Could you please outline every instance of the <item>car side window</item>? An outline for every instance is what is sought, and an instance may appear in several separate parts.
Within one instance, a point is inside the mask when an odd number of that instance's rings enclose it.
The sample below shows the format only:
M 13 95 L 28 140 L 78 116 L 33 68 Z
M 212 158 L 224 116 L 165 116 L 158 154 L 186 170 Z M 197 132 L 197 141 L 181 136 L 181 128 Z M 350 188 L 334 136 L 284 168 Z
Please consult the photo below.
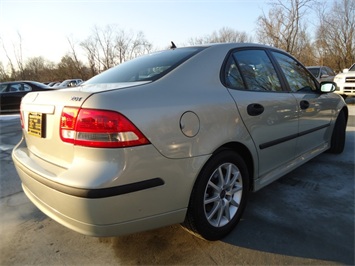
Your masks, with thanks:
M 22 86 L 20 90 L 22 91 L 26 91 L 27 92 L 32 91 L 32 87 L 26 84 L 21 84 Z
M 330 76 L 335 76 L 335 74 L 333 70 L 328 67 L 326 67 L 327 74 Z
M 232 89 L 236 89 L 241 90 L 246 89 L 242 78 L 238 68 L 234 59 L 232 56 L 230 56 L 227 61 L 225 69 L 224 77 L 226 82 L 227 87 L 231 88 Z
M 286 78 L 290 88 L 292 92 L 296 92 L 300 91 L 305 92 L 310 91 L 308 92 L 313 92 L 317 91 L 317 86 L 315 80 L 310 73 L 305 70 L 300 63 L 295 60 L 291 57 L 287 55 L 277 52 L 271 52 L 274 56 L 279 64 Z
M 16 85 L 11 85 L 9 88 L 9 92 L 18 92 L 19 90 L 17 83 Z
M 329 75 L 328 74 L 325 68 L 322 68 L 321 75 L 321 77 L 325 75 Z
M 246 88 L 253 91 L 282 91 L 281 83 L 280 82 L 275 69 L 270 59 L 264 50 L 251 49 L 253 50 L 243 50 L 234 52 L 232 56 L 239 71 Z
M 1 93 L 6 92 L 7 86 L 6 84 L 0 84 L 0 91 Z
M 27 92 L 32 91 L 32 87 L 27 84 L 23 83 L 13 83 L 11 84 L 6 84 L 1 87 L 1 92 L 7 93 L 22 92 Z

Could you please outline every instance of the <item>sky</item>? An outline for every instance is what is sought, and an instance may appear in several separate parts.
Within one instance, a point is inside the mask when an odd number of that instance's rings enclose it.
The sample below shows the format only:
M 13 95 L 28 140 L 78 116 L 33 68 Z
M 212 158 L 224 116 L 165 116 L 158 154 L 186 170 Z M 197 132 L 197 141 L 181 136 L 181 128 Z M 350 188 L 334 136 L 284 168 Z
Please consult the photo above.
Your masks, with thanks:
M 8 54 L 13 57 L 16 49 L 22 44 L 22 53 L 24 61 L 28 58 L 40 56 L 56 63 L 70 50 L 68 38 L 78 43 L 88 38 L 92 33 L 94 27 L 103 28 L 108 25 L 114 25 L 126 31 L 142 32 L 147 40 L 157 49 L 165 49 L 173 41 L 178 47 L 187 44 L 190 38 L 202 37 L 226 27 L 254 36 L 257 19 L 263 12 L 267 13 L 269 0 L 0 0 L 0 60 L 5 67 L 7 62 L 2 45 L 6 47 Z

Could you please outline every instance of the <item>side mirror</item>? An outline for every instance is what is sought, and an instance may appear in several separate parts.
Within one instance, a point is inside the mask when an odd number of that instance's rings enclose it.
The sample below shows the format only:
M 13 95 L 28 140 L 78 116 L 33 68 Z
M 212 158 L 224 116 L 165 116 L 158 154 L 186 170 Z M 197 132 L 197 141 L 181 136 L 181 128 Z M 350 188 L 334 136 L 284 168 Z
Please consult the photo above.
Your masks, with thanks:
M 343 72 L 344 73 L 348 73 L 349 70 L 350 69 L 347 68 L 343 69 L 342 73 Z
M 336 88 L 336 84 L 335 82 L 331 82 L 327 81 L 328 82 L 321 82 L 320 84 L 320 88 L 321 92 L 326 93 L 334 92 Z

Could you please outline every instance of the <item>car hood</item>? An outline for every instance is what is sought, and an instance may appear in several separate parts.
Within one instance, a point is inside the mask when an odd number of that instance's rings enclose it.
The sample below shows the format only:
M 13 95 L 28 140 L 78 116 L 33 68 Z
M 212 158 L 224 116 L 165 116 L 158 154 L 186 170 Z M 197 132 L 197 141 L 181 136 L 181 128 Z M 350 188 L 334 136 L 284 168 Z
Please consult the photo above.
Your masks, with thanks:
M 336 78 L 352 77 L 355 77 L 355 71 L 350 71 L 346 73 L 341 73 L 336 75 Z

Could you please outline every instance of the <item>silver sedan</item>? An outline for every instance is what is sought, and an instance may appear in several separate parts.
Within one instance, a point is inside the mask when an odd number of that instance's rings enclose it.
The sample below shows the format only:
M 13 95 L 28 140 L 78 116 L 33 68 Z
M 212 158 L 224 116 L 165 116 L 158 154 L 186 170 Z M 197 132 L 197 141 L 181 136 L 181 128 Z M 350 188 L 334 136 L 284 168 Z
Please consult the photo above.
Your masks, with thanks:
M 340 153 L 344 148 L 348 109 L 342 98 L 333 92 L 336 84 L 330 82 L 319 84 L 300 62 L 285 52 L 271 47 L 254 44 L 216 44 L 200 46 L 177 48 L 153 53 L 124 63 L 95 76 L 78 87 L 58 91 L 29 93 L 22 99 L 21 110 L 23 138 L 13 151 L 12 156 L 25 193 L 36 206 L 53 219 L 78 232 L 93 236 L 117 236 L 179 223 L 197 236 L 210 240 L 221 239 L 236 226 L 246 206 L 249 192 L 258 190 L 325 151 Z

